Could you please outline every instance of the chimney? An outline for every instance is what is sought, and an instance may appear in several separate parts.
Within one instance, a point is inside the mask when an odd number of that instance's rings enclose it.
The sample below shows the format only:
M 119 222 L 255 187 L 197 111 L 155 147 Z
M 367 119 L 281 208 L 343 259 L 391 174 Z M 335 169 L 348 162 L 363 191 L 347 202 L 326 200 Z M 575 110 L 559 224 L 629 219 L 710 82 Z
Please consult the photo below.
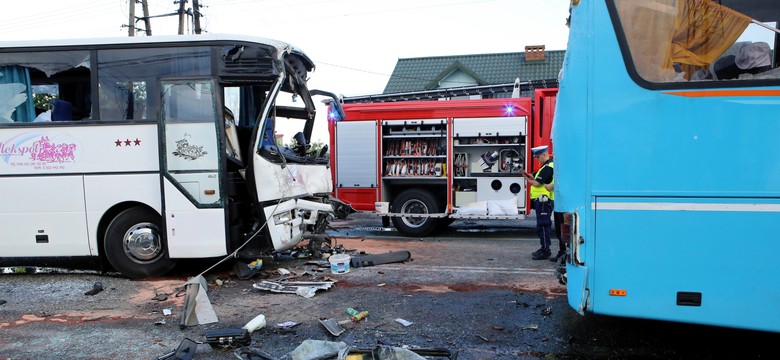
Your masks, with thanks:
M 526 61 L 541 61 L 545 60 L 545 45 L 533 45 L 525 47 L 525 57 Z

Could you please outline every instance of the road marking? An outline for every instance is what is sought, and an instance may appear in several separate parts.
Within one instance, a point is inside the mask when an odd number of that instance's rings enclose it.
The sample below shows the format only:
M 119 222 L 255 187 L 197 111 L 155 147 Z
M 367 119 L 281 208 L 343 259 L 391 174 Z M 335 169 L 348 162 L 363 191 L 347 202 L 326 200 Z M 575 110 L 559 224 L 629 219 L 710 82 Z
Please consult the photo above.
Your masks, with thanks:
M 416 265 L 382 265 L 381 270 L 399 270 L 429 272 L 441 272 L 464 273 L 489 273 L 494 274 L 498 273 L 505 274 L 547 275 L 555 275 L 555 269 L 514 268 L 486 267 L 470 267 L 448 266 Z

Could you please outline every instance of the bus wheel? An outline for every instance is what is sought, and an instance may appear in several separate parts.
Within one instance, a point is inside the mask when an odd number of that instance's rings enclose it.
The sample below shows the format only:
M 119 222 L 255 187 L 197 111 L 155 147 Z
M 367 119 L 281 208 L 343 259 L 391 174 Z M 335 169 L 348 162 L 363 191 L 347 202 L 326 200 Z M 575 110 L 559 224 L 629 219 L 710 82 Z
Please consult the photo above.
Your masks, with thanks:
M 424 214 L 439 213 L 439 206 L 433 195 L 428 191 L 420 189 L 408 189 L 399 194 L 393 202 L 392 207 L 394 213 L 417 214 Z M 438 219 L 426 217 L 393 217 L 392 220 L 394 225 L 399 232 L 406 236 L 426 236 L 431 234 L 436 228 L 438 224 Z
M 123 211 L 114 218 L 108 226 L 104 241 L 105 254 L 113 268 L 128 278 L 137 279 L 153 276 L 159 276 L 171 270 L 175 264 L 174 260 L 169 259 L 166 253 L 159 228 L 161 217 L 153 210 L 141 207 L 134 207 Z

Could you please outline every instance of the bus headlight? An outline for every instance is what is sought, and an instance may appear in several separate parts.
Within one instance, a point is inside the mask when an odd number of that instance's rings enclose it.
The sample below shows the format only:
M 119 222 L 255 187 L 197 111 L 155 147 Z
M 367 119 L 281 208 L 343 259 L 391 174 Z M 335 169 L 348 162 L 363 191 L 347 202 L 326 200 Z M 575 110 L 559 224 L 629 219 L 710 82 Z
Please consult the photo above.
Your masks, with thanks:
M 286 213 L 277 214 L 273 216 L 274 224 L 277 225 L 288 223 L 292 220 L 292 216 L 290 212 L 284 212 Z

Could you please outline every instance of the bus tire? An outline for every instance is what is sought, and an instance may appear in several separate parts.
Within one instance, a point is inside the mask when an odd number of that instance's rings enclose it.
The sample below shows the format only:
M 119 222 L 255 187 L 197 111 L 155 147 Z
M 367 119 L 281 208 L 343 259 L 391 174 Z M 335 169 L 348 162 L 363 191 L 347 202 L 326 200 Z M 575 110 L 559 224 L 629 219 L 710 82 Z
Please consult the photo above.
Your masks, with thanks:
M 411 213 L 424 214 L 439 213 L 440 211 L 438 203 L 432 194 L 426 190 L 413 188 L 402 192 L 393 200 L 392 207 L 394 213 Z M 427 236 L 436 230 L 439 222 L 438 219 L 421 217 L 422 218 L 406 217 L 393 217 L 392 220 L 395 227 L 400 233 L 406 236 Z
M 108 225 L 104 240 L 104 249 L 106 257 L 113 268 L 125 276 L 132 279 L 139 279 L 164 274 L 173 268 L 175 262 L 168 257 L 160 229 L 161 217 L 153 210 L 143 207 L 133 207 L 119 213 Z

